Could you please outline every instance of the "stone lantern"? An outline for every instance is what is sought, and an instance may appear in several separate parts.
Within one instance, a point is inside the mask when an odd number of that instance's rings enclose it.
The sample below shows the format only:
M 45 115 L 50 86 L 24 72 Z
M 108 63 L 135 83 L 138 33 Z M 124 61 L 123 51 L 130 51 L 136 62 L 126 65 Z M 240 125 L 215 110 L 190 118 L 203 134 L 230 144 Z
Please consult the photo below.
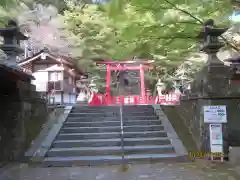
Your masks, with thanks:
M 190 94 L 191 92 L 191 84 L 188 84 L 186 89 Z
M 194 81 L 193 86 L 192 93 L 197 94 L 197 97 L 193 97 L 198 100 L 191 106 L 196 110 L 192 112 L 197 112 L 196 109 L 201 110 L 201 115 L 203 112 L 203 106 L 210 106 L 223 105 L 221 101 L 221 105 L 218 99 L 221 99 L 227 95 L 226 88 L 228 83 L 228 79 L 229 67 L 224 65 L 224 64 L 219 58 L 218 60 L 217 54 L 221 48 L 225 45 L 223 42 L 219 41 L 219 37 L 229 29 L 227 28 L 222 28 L 216 27 L 213 20 L 209 19 L 204 24 L 202 31 L 197 36 L 201 43 L 201 51 L 207 54 L 208 56 L 207 66 L 203 67 L 203 69 L 199 72 L 198 77 Z M 196 123 L 200 124 L 199 129 L 199 139 L 197 140 L 197 144 L 200 151 L 205 152 L 211 152 L 210 141 L 210 137 L 209 124 L 204 122 L 204 117 L 198 114 L 198 115 L 194 114 L 199 117 L 192 123 Z M 226 140 L 228 135 L 227 134 L 227 124 L 222 124 L 223 132 L 223 149 L 224 155 L 228 155 L 228 144 Z
M 11 66 L 17 67 L 16 58 L 16 56 L 24 52 L 24 51 L 20 46 L 20 40 L 27 40 L 28 38 L 20 32 L 17 22 L 13 20 L 10 20 L 8 23 L 7 27 L 3 28 L 0 28 L 0 36 L 2 36 L 4 40 L 3 45 L 0 47 L 4 52 L 7 56 L 7 61 L 6 63 Z
M 182 80 L 180 79 L 175 78 L 173 81 L 174 85 L 175 93 L 180 93 L 181 92 L 182 84 Z
M 223 64 L 223 62 L 218 59 L 216 55 L 216 53 L 226 44 L 224 43 L 219 41 L 219 37 L 225 32 L 229 29 L 227 28 L 222 28 L 216 27 L 213 20 L 209 19 L 204 24 L 204 26 L 202 30 L 197 37 L 199 40 L 201 44 L 201 46 L 200 51 L 204 52 L 209 55 L 208 61 L 208 65 L 213 66 L 211 65 Z
M 202 96 L 215 96 L 213 95 L 219 96 L 220 94 L 224 94 L 224 88 L 223 88 L 226 84 L 227 83 L 228 84 L 226 76 L 228 70 L 224 64 L 217 56 L 217 52 L 225 45 L 223 42 L 219 41 L 219 37 L 225 32 L 229 29 L 227 28 L 222 28 L 216 27 L 213 20 L 209 19 L 204 24 L 204 26 L 200 33 L 199 33 L 197 37 L 201 43 L 201 47 L 200 51 L 205 52 L 208 56 L 207 66 L 204 68 L 203 77 L 198 83 L 201 90 L 200 94 L 202 94 Z
M 157 92 L 160 97 L 162 95 L 162 91 L 165 89 L 165 84 L 159 79 L 156 85 Z
M 93 81 L 93 79 L 89 85 L 89 89 L 90 87 L 91 91 L 96 92 L 94 93 L 98 92 L 98 90 L 97 86 Z

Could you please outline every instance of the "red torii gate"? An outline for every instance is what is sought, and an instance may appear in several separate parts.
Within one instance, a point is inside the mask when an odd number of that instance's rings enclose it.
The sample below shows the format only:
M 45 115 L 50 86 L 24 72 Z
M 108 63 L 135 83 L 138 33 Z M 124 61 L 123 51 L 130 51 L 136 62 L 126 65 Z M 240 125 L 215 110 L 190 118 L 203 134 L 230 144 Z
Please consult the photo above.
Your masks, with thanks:
M 102 60 L 98 60 L 94 62 L 98 65 L 106 65 L 106 95 L 101 94 L 92 92 L 91 95 L 90 102 L 89 100 L 89 105 L 105 105 L 126 104 L 130 105 L 137 104 L 157 104 L 174 106 L 180 104 L 180 99 L 181 93 L 175 91 L 169 92 L 167 93 L 169 94 L 159 94 L 159 92 L 156 96 L 152 96 L 146 93 L 145 85 L 144 80 L 144 71 L 147 70 L 152 69 L 154 68 L 148 64 L 150 64 L 155 61 L 151 60 L 141 61 L 132 61 L 134 60 L 126 61 L 120 61 Z M 140 97 L 139 95 L 117 96 L 111 96 L 111 71 L 123 71 L 126 70 L 139 70 L 140 74 Z
M 108 102 L 111 95 L 110 91 L 111 83 L 111 71 L 116 71 L 135 70 L 139 70 L 140 74 L 140 87 L 141 87 L 140 91 L 140 95 L 142 98 L 144 103 L 146 100 L 146 95 L 144 77 L 144 71 L 146 70 L 153 69 L 153 67 L 148 65 L 154 62 L 153 60 L 139 61 L 129 60 L 131 61 L 113 61 L 107 60 L 99 61 L 101 60 L 97 61 L 96 62 L 97 65 L 103 64 L 106 65 L 106 97 Z M 129 66 L 131 63 L 134 66 Z M 127 64 L 128 66 L 126 66 Z

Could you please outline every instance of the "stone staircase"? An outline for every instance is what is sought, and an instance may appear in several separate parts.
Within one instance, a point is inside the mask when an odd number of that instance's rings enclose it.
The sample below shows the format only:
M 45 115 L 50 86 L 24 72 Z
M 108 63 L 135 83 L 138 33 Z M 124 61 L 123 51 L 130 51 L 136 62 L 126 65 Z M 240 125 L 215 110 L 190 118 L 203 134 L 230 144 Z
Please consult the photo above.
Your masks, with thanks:
M 119 106 L 94 107 L 84 106 L 74 106 L 67 119 L 64 123 L 57 137 L 53 142 L 51 147 L 47 153 L 43 163 L 48 166 L 98 165 L 107 164 L 121 164 L 122 160 L 121 135 L 121 125 L 120 110 Z M 131 163 L 137 161 L 151 161 L 155 160 L 159 161 L 166 160 L 185 160 L 185 157 L 176 153 L 175 149 L 171 141 L 166 132 L 162 123 L 155 114 L 152 106 L 147 106 L 123 106 L 123 133 L 124 159 L 125 163 Z

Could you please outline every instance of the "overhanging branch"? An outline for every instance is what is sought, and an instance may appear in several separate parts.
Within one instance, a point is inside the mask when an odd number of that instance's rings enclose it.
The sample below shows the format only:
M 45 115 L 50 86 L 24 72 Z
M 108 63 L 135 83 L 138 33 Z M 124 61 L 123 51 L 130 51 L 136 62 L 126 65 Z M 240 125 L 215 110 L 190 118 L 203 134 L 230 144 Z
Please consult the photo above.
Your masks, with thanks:
M 165 2 L 169 4 L 174 8 L 177 10 L 182 12 L 196 20 L 198 22 L 202 24 L 203 26 L 204 22 L 202 20 L 196 17 L 189 12 L 180 8 L 179 8 L 173 3 L 168 0 L 164 0 Z M 235 50 L 239 52 L 240 52 L 240 49 L 235 46 L 231 43 L 225 38 L 222 36 L 220 36 L 226 43 L 228 45 L 234 49 Z
M 200 19 L 196 17 L 189 12 L 180 8 L 179 8 L 173 3 L 168 0 L 164 0 L 165 2 L 169 4 L 177 10 L 182 12 L 186 14 L 194 19 L 201 24 L 205 23 Z

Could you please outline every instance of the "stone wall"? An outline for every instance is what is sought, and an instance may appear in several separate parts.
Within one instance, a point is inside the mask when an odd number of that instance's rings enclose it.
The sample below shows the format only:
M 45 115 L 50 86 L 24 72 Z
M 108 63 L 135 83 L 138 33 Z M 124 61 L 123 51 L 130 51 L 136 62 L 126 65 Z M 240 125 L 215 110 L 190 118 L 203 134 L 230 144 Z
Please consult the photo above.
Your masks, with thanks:
M 18 81 L 14 81 L 5 77 L 0 79 L 4 86 L 0 87 L 0 102 L 1 106 L 0 115 L 1 116 L 0 121 L 0 162 L 5 162 L 18 159 L 24 152 L 29 146 L 31 141 L 37 136 L 41 129 L 42 124 L 45 122 L 48 112 L 45 100 L 41 99 L 36 91 L 34 91 L 35 87 L 28 82 Z
M 209 130 L 208 125 L 203 123 L 203 112 L 202 110 L 203 106 L 212 105 L 226 105 L 227 109 L 227 113 L 228 123 L 224 124 L 223 128 L 224 150 L 227 155 L 228 151 L 228 146 L 240 146 L 240 122 L 238 117 L 240 114 L 240 105 L 239 107 L 240 99 L 240 94 L 238 90 L 240 87 L 240 85 L 229 85 L 229 80 L 231 73 L 230 68 L 221 63 L 217 64 L 207 65 L 197 74 L 195 80 L 191 85 L 192 88 L 190 93 L 181 98 L 181 105 L 174 108 L 177 112 L 184 120 L 184 122 L 187 126 L 197 144 L 199 150 L 205 151 L 209 151 Z M 212 58 L 217 58 L 215 57 L 209 57 Z
M 229 97 L 209 98 L 201 99 L 195 98 L 183 99 L 181 102 L 181 106 L 175 107 L 176 110 L 180 116 L 184 119 L 184 123 L 186 124 L 193 136 L 193 137 L 197 144 L 199 149 L 201 149 L 201 144 L 202 140 L 204 137 L 204 132 L 202 132 L 203 126 L 203 120 L 202 107 L 209 104 L 209 101 L 211 101 L 211 105 L 226 105 L 227 109 L 227 116 L 228 120 L 227 127 L 227 132 L 224 137 L 230 146 L 240 146 L 240 122 L 239 118 L 240 112 L 240 97 L 228 96 Z

